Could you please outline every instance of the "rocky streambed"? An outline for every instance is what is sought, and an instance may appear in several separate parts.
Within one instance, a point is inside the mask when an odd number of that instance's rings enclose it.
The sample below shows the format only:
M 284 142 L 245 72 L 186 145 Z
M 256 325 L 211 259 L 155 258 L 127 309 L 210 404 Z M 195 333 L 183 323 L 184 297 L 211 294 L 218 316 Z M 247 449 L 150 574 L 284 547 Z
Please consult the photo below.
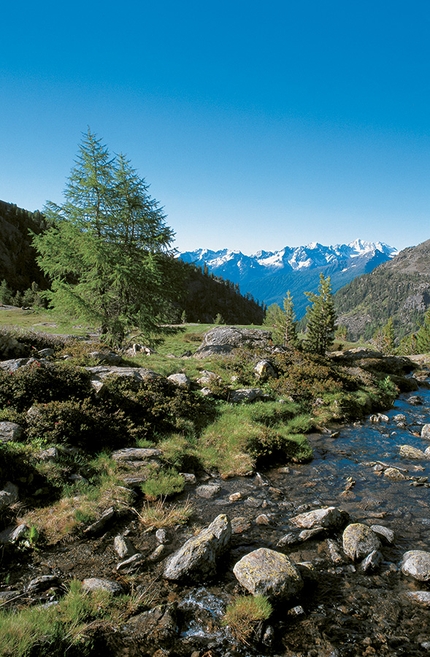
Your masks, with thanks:
M 3 555 L 0 605 L 40 604 L 56 604 L 70 579 L 80 579 L 88 590 L 104 586 L 114 594 L 132 590 L 146 598 L 147 609 L 114 627 L 100 622 L 90 629 L 94 654 L 126 656 L 142 655 L 202 657 L 268 655 L 291 657 L 346 657 L 358 655 L 427 655 L 430 651 L 430 513 L 428 435 L 426 425 L 430 423 L 430 390 L 423 388 L 417 393 L 402 395 L 391 410 L 335 432 L 310 436 L 316 458 L 309 464 L 283 466 L 245 477 L 223 480 L 209 473 L 197 481 L 191 477 L 181 499 L 190 499 L 195 511 L 190 525 L 166 530 L 144 531 L 138 517 L 127 511 L 109 516 L 82 537 L 44 550 L 23 553 L 8 569 L 7 544 Z M 226 607 L 236 596 L 263 591 L 273 601 L 273 612 L 268 620 L 257 624 L 244 644 L 222 622 Z

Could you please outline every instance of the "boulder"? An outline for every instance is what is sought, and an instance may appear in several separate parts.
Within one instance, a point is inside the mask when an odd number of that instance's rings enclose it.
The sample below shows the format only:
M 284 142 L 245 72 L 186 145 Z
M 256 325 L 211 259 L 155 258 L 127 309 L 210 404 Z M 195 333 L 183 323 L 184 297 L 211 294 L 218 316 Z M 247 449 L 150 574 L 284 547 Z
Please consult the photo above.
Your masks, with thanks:
M 99 578 L 88 578 L 83 580 L 82 585 L 82 590 L 85 592 L 91 592 L 100 590 L 109 592 L 113 595 L 119 595 L 124 593 L 123 587 L 117 582 L 112 580 Z
M 348 514 L 340 509 L 335 507 L 327 507 L 305 512 L 293 517 L 289 520 L 290 524 L 303 529 L 311 529 L 317 527 L 321 527 L 331 529 L 337 529 L 345 525 L 348 519 Z
M 251 402 L 255 400 L 264 396 L 264 392 L 259 388 L 242 388 L 244 389 L 231 390 L 229 397 L 229 401 L 233 403 Z
M 175 373 L 168 376 L 167 379 L 169 381 L 175 385 L 182 388 L 189 388 L 191 384 L 191 380 L 183 373 Z
M 226 548 L 230 541 L 232 532 L 230 520 L 224 513 L 215 518 L 211 524 L 197 535 L 192 537 L 178 550 L 169 558 L 164 570 L 164 577 L 169 580 L 177 581 L 192 576 L 193 579 L 210 577 L 216 573 L 217 560 L 220 555 Z
M 272 363 L 268 360 L 261 360 L 255 365 L 254 370 L 255 376 L 260 380 L 264 381 L 270 378 L 277 378 L 277 373 Z
M 10 482 L 7 482 L 2 490 L 0 490 L 0 512 L 1 512 L 8 507 L 17 502 L 19 498 L 18 491 L 18 487 L 14 484 Z
M 428 458 L 425 453 L 421 450 L 409 445 L 400 445 L 400 454 L 403 458 L 412 459 L 417 459 L 424 460 Z
M 412 550 L 407 552 L 403 556 L 401 566 L 402 573 L 410 576 L 419 581 L 430 581 L 430 553 L 422 550 Z
M 162 455 L 162 451 L 156 448 L 126 448 L 114 451 L 111 456 L 116 461 L 144 461 L 150 459 L 156 458 Z
M 430 424 L 424 424 L 421 430 L 421 436 L 423 439 L 430 440 Z
M 100 363 L 100 364 L 104 363 L 108 365 L 119 365 L 122 361 L 122 357 L 114 352 L 102 351 L 94 351 L 89 353 L 89 356 Z
M 4 443 L 12 441 L 19 441 L 22 436 L 23 432 L 22 427 L 18 424 L 14 422 L 6 421 L 2 421 L 0 424 L 0 443 Z
M 430 591 L 409 591 L 405 593 L 407 598 L 411 601 L 430 608 Z
M 233 571 L 240 584 L 253 595 L 261 594 L 270 598 L 277 598 L 288 599 L 293 597 L 303 588 L 303 580 L 298 570 L 285 554 L 266 548 L 260 548 L 242 557 L 240 561 L 235 564 Z
M 127 558 L 132 556 L 137 552 L 130 540 L 122 535 L 117 535 L 114 539 L 114 549 L 115 551 L 121 559 Z
M 220 326 L 212 329 L 206 333 L 202 343 L 193 356 L 196 358 L 205 358 L 212 355 L 225 355 L 230 354 L 233 350 L 241 347 L 260 348 L 266 348 L 270 345 L 271 339 L 271 332 L 257 329 L 239 329 L 235 327 L 230 327 Z
M 202 485 L 197 487 L 195 493 L 200 497 L 205 499 L 209 499 L 215 497 L 220 491 L 222 487 L 218 484 L 208 484 Z
M 346 555 L 355 561 L 365 558 L 372 552 L 381 548 L 381 543 L 377 535 L 368 526 L 361 523 L 354 523 L 347 526 L 343 533 L 343 549 Z
M 391 467 L 384 469 L 384 476 L 389 479 L 401 481 L 399 480 L 406 480 L 407 478 L 401 471 L 396 468 L 392 467 Z
M 393 531 L 387 527 L 380 525 L 372 525 L 371 530 L 379 537 L 382 542 L 387 545 L 392 545 L 394 542 L 395 536 Z
M 91 375 L 93 380 L 103 381 L 110 376 L 117 376 L 127 378 L 129 378 L 138 383 L 149 380 L 157 379 L 162 376 L 151 370 L 144 368 L 123 367 L 115 366 L 108 366 L 101 365 L 93 367 L 84 367 Z
M 367 572 L 375 570 L 380 566 L 383 560 L 383 554 L 378 550 L 374 550 L 368 555 L 367 555 L 360 565 L 360 569 L 364 572 Z

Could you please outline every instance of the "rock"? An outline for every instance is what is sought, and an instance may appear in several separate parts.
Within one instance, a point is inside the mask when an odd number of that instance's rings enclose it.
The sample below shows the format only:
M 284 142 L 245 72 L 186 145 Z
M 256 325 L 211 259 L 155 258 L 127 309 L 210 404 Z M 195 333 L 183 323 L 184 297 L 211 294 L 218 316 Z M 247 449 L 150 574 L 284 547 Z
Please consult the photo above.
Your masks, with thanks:
M 393 545 L 395 537 L 394 532 L 390 529 L 384 526 L 380 525 L 371 525 L 371 529 L 378 537 L 381 541 L 387 545 Z
M 426 454 L 422 451 L 412 446 L 408 445 L 400 445 L 400 454 L 403 458 L 412 459 L 419 459 L 424 460 L 427 458 Z
M 423 398 L 417 395 L 411 395 L 407 400 L 409 404 L 416 406 L 424 404 L 423 403 Z
M 29 528 L 25 523 L 21 523 L 20 525 L 16 526 L 11 526 L 0 532 L 0 544 L 11 544 L 15 543 L 26 536 Z
M 184 478 L 185 483 L 190 484 L 195 484 L 196 482 L 196 475 L 192 473 L 186 473 L 180 472 L 182 473 L 178 473 Z
M 164 528 L 160 528 L 156 531 L 155 536 L 157 540 L 160 544 L 164 544 L 168 543 L 168 539 L 166 530 Z
M 402 425 L 406 424 L 406 416 L 403 414 L 396 414 L 392 419 L 396 424 L 400 424 Z
M 303 581 L 299 572 L 287 556 L 279 552 L 266 548 L 260 548 L 242 557 L 240 561 L 235 564 L 233 571 L 240 584 L 253 595 L 261 594 L 270 598 L 277 598 L 288 599 L 296 595 L 303 586 Z
M 234 502 L 239 501 L 241 498 L 242 500 L 242 493 L 240 492 L 236 492 L 229 495 L 229 501 L 233 503 Z
M 139 614 L 129 619 L 126 624 L 122 626 L 120 634 L 121 634 L 119 643 L 120 647 L 118 654 L 154 654 L 156 648 L 160 648 L 164 647 L 169 648 L 174 644 L 179 634 L 179 628 L 176 619 L 176 605 L 168 605 L 167 607 L 163 606 L 157 606 L 150 610 Z M 129 653 L 128 646 L 134 647 L 138 646 L 138 652 L 134 651 Z M 167 651 L 167 655 L 172 654 Z
M 51 447 L 44 450 L 42 450 L 37 456 L 37 458 L 41 461 L 47 462 L 50 461 L 54 462 L 58 460 L 59 454 L 59 450 L 55 447 Z
M 195 491 L 198 496 L 205 499 L 210 499 L 216 496 L 220 491 L 222 487 L 218 484 L 208 484 L 206 485 L 202 485 L 197 487 Z
M 154 448 L 126 448 L 114 451 L 111 456 L 114 460 L 119 461 L 133 461 L 140 460 L 144 461 L 150 459 L 156 458 L 162 455 L 162 451 L 158 449 Z
M 290 524 L 305 529 L 310 529 L 314 527 L 322 527 L 332 529 L 337 529 L 345 525 L 349 517 L 347 513 L 336 507 L 326 507 L 299 514 L 289 520 Z
M 9 601 L 11 601 L 15 598 L 17 598 L 21 597 L 22 593 L 20 591 L 16 590 L 10 590 L 8 591 L 0 591 L 0 605 Z
M 379 550 L 374 550 L 360 563 L 360 569 L 364 572 L 372 571 L 377 569 L 381 564 L 383 560 L 383 556 Z
M 102 590 L 110 593 L 113 595 L 119 595 L 125 592 L 123 588 L 118 582 L 112 580 L 99 578 L 88 578 L 83 580 L 82 585 L 82 590 L 85 592 L 90 592 Z
M 343 549 L 346 555 L 354 561 L 360 560 L 370 554 L 372 551 L 380 549 L 381 543 L 378 537 L 368 526 L 361 523 L 354 523 L 347 526 L 343 533 Z
M 117 535 L 114 539 L 114 549 L 117 554 L 122 559 L 133 556 L 137 552 L 133 545 L 129 539 L 121 535 Z
M 128 558 L 117 564 L 116 569 L 119 572 L 126 573 L 130 573 L 137 569 L 143 563 L 145 559 L 143 554 L 139 553 L 135 553 L 135 554 Z
M 272 363 L 268 360 L 261 360 L 255 365 L 254 370 L 255 375 L 257 379 L 264 381 L 270 378 L 277 378 L 277 373 Z
M 165 549 L 165 547 L 163 544 L 159 544 L 147 558 L 149 562 L 155 562 L 159 561 L 162 557 L 164 553 Z
M 410 601 L 415 602 L 424 606 L 430 607 L 430 591 L 409 591 L 404 594 Z
M 99 519 L 83 530 L 85 534 L 96 534 L 102 531 L 108 522 L 113 519 L 115 515 L 115 511 L 113 507 L 110 507 L 103 512 Z
M 299 537 L 299 532 L 289 532 L 278 540 L 277 544 L 277 547 L 285 547 L 289 545 L 293 545 L 298 543 L 302 540 Z
M 50 348 L 46 348 L 42 349 L 37 352 L 39 357 L 44 358 L 49 358 L 53 356 L 55 352 L 54 349 Z
M 325 532 L 325 528 L 316 526 L 311 529 L 307 529 L 303 530 L 299 533 L 299 539 L 304 542 L 305 541 L 313 538 L 319 535 L 324 532 Z
M 209 386 L 214 383 L 220 383 L 222 380 L 220 376 L 213 372 L 205 370 L 201 371 L 201 376 L 197 379 L 197 383 L 202 386 Z
M 22 427 L 18 424 L 14 422 L 4 421 L 0 421 L 0 443 L 4 443 L 12 441 L 18 441 L 22 438 L 23 431 Z
M 30 581 L 26 588 L 26 593 L 33 594 L 42 592 L 48 589 L 59 585 L 59 580 L 57 576 L 51 575 L 44 575 L 37 577 Z
M 384 476 L 390 479 L 395 480 L 406 480 L 407 478 L 401 471 L 396 468 L 390 467 L 384 470 Z
M 94 367 L 85 367 L 84 369 L 88 371 L 92 376 L 93 379 L 102 381 L 110 376 L 115 376 L 129 378 L 138 383 L 149 380 L 160 379 L 161 375 L 151 370 L 144 368 L 109 366 L 99 365 Z
M 423 439 L 430 440 L 430 424 L 424 424 L 421 430 L 421 436 Z
M 6 360 L 0 362 L 0 368 L 8 372 L 15 372 L 17 369 L 31 365 L 31 364 L 39 361 L 33 358 L 16 358 L 18 359 Z
M 369 418 L 370 422 L 375 423 L 382 423 L 380 422 L 388 423 L 390 418 L 386 415 L 381 413 L 376 413 L 378 414 L 371 415 Z
M 344 558 L 336 541 L 328 538 L 326 542 L 331 561 L 335 564 L 340 564 L 344 562 Z
M 243 517 L 236 517 L 231 520 L 232 533 L 237 534 L 241 534 L 247 531 L 251 528 L 251 522 L 247 518 Z
M 264 392 L 259 388 L 241 388 L 243 389 L 231 390 L 229 397 L 229 401 L 233 403 L 250 402 L 254 401 L 256 399 L 264 397 Z
M 97 361 L 101 364 L 104 363 L 108 365 L 119 365 L 122 361 L 122 357 L 114 352 L 100 351 L 94 351 L 87 354 L 92 358 Z
M 401 566 L 402 573 L 410 576 L 419 581 L 430 581 L 430 553 L 422 550 L 412 550 L 407 552 L 403 556 Z
M 212 355 L 228 355 L 235 349 L 241 347 L 249 347 L 253 349 L 261 347 L 269 347 L 271 339 L 271 332 L 257 329 L 239 329 L 235 327 L 223 327 L 215 327 L 205 334 L 202 343 L 194 355 L 195 358 L 205 358 Z
M 189 388 L 191 384 L 191 380 L 183 373 L 174 373 L 176 374 L 169 375 L 166 379 L 175 385 L 182 388 Z
M 270 520 L 267 514 L 260 514 L 256 519 L 255 521 L 257 525 L 270 525 Z
M 191 576 L 194 578 L 199 577 L 207 578 L 215 574 L 217 560 L 220 555 L 226 548 L 230 541 L 232 530 L 229 518 L 224 513 L 215 518 L 213 522 L 196 536 L 191 537 L 186 543 L 169 558 L 164 570 L 164 578 L 176 581 Z
M 8 507 L 17 502 L 19 498 L 18 487 L 14 484 L 10 482 L 7 482 L 2 490 L 0 490 L 0 512 L 1 512 Z

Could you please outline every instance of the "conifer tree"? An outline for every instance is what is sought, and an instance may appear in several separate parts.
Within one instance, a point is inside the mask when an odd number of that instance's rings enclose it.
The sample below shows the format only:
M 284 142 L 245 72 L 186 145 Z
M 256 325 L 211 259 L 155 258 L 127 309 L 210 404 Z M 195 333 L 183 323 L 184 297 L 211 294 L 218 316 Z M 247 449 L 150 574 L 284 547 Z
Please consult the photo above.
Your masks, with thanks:
M 335 325 L 336 317 L 334 306 L 330 277 L 325 277 L 323 273 L 320 274 L 320 283 L 318 289 L 318 294 L 311 292 L 305 292 L 306 295 L 311 302 L 306 311 L 307 324 L 306 335 L 304 342 L 304 347 L 306 351 L 320 355 L 324 355 L 334 342 Z
M 420 328 L 415 335 L 416 340 L 415 345 L 416 350 L 415 353 L 430 353 L 430 307 L 426 313 L 424 317 L 424 323 Z
M 51 290 L 48 294 L 51 305 L 78 318 L 98 323 L 106 337 L 114 344 L 120 344 L 127 330 L 136 326 L 149 341 L 160 332 L 159 324 L 166 299 L 175 289 L 168 254 L 174 232 L 165 225 L 165 218 L 157 203 L 149 195 L 147 186 L 124 156 L 111 157 L 107 148 L 89 129 L 80 146 L 79 155 L 69 177 L 64 195 L 66 200 L 61 206 L 48 202 L 44 210 L 51 227 L 45 232 L 32 238 L 38 253 L 38 264 L 51 280 Z
M 296 348 L 298 345 L 298 341 L 297 324 L 294 309 L 292 296 L 289 289 L 283 303 L 285 316 L 284 323 L 284 338 L 283 343 L 285 347 L 291 347 Z

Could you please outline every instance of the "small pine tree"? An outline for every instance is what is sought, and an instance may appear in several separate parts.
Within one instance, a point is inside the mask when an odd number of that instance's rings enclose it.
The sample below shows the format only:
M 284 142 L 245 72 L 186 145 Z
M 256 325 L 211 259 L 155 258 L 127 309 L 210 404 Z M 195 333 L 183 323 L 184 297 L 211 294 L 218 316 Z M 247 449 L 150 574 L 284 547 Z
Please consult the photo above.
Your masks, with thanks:
M 184 309 L 181 315 L 181 323 L 183 324 L 187 323 L 187 315 L 185 310 Z
M 416 337 L 416 353 L 426 353 L 430 352 L 430 307 L 426 313 L 424 319 L 424 323 L 420 328 L 415 335 Z
M 311 302 L 306 311 L 307 325 L 306 335 L 304 345 L 306 351 L 320 355 L 324 355 L 334 342 L 334 337 L 336 316 L 334 306 L 330 277 L 325 278 L 322 272 L 320 275 L 320 284 L 318 288 L 318 294 L 311 292 L 305 292 L 306 295 Z
M 391 316 L 387 322 L 382 329 L 382 350 L 384 354 L 392 354 L 395 349 L 395 338 L 393 320 Z
M 298 341 L 297 324 L 294 309 L 292 296 L 289 289 L 283 303 L 284 309 L 284 323 L 284 336 L 283 343 L 285 347 L 289 347 L 296 348 L 298 345 Z
M 0 284 L 0 303 L 7 305 L 8 305 L 12 304 L 13 300 L 13 293 L 11 289 L 9 287 L 5 279 L 3 279 Z

